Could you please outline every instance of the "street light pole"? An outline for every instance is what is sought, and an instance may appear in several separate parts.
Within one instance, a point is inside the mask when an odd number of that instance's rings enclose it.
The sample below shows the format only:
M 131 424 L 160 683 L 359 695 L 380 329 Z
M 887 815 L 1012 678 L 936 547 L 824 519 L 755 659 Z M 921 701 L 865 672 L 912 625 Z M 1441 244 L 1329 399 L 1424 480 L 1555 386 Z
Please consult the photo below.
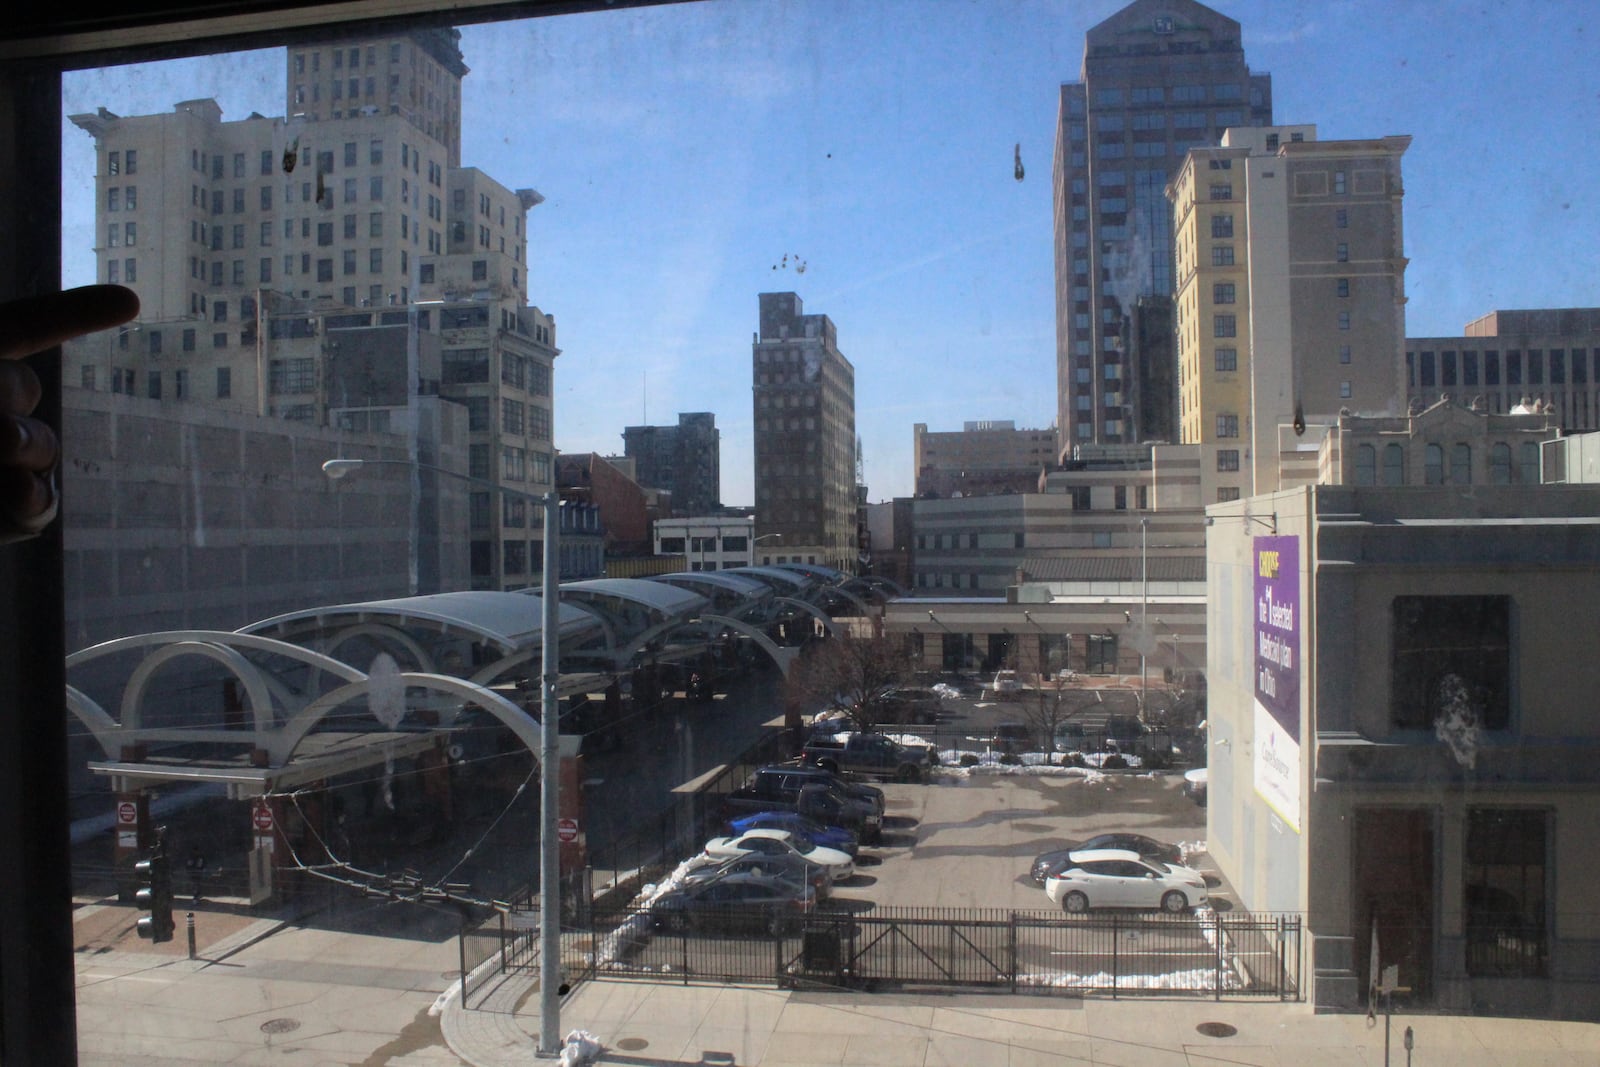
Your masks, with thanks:
M 328 478 L 336 481 L 363 467 L 397 466 L 416 471 L 425 470 L 494 491 L 535 502 L 544 509 L 543 579 L 541 589 L 541 664 L 539 901 L 540 967 L 540 1025 L 537 1053 L 554 1057 L 560 1048 L 561 946 L 561 916 L 558 823 L 559 807 L 559 564 L 560 498 L 554 490 L 544 494 L 527 493 L 488 480 L 413 460 L 370 460 L 338 458 L 325 461 L 321 467 Z
M 1143 719 L 1147 714 L 1147 651 L 1149 644 L 1149 635 L 1147 615 L 1148 599 L 1147 541 L 1148 517 L 1140 517 L 1141 541 L 1141 679 L 1140 714 Z
M 558 546 L 560 510 L 558 494 L 553 490 L 544 495 L 544 527 L 541 641 L 542 694 L 541 709 L 541 770 L 539 923 L 541 1003 L 538 1053 L 553 1057 L 559 1052 L 560 972 L 561 960 L 559 843 L 556 835 L 559 804 L 559 722 L 558 718 L 559 600 L 559 569 Z

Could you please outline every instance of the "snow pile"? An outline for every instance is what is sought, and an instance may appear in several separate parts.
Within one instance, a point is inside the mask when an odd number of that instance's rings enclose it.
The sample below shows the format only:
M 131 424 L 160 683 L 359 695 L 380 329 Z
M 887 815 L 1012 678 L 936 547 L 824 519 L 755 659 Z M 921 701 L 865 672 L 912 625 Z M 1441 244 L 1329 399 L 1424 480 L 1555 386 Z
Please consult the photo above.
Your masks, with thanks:
M 1115 988 L 1121 990 L 1166 990 L 1190 992 L 1212 988 L 1216 982 L 1216 970 L 1209 968 L 1140 975 L 1115 975 L 1105 972 L 1091 974 L 1069 973 L 1018 974 L 1017 985 L 1044 988 L 1101 990 Z M 1245 986 L 1231 967 L 1222 971 L 1222 989 L 1229 991 L 1241 989 Z
M 682 861 L 662 882 L 645 884 L 631 903 L 632 913 L 626 921 L 608 935 L 596 946 L 594 963 L 597 969 L 614 967 L 628 947 L 644 939 L 651 930 L 649 908 L 659 897 L 679 887 L 688 873 L 707 862 L 702 853 Z
M 560 1055 L 559 1062 L 562 1067 L 583 1067 L 597 1063 L 603 1050 L 601 1044 L 591 1033 L 581 1030 L 573 1030 L 566 1035 Z
M 1105 780 L 1107 774 L 1097 769 L 1085 767 L 1067 767 L 1049 763 L 1041 756 L 1033 763 L 1001 764 L 997 757 L 988 753 L 977 766 L 961 767 L 956 761 L 959 754 L 945 753 L 941 755 L 941 764 L 929 771 L 930 777 L 968 778 L 986 776 L 1019 776 L 1023 775 L 1081 779 L 1086 782 L 1095 783 Z M 1021 759 L 1025 761 L 1029 758 L 1024 755 Z

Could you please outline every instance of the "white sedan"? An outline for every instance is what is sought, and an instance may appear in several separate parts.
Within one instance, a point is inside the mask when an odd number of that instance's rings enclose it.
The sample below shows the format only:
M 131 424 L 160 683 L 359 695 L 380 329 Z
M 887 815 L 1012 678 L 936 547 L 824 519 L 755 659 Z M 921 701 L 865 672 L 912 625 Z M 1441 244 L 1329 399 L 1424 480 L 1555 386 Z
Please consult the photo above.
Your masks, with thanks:
M 1110 907 L 1152 909 L 1177 914 L 1208 903 L 1208 894 L 1203 876 L 1193 869 L 1141 857 L 1133 851 L 1108 849 L 1074 852 L 1056 874 L 1046 879 L 1046 892 L 1050 899 L 1069 913 L 1080 913 L 1092 908 Z
M 721 837 L 710 840 L 705 847 L 705 854 L 716 859 L 722 859 L 753 854 L 796 856 L 827 871 L 832 882 L 837 883 L 852 877 L 854 870 L 852 858 L 845 852 L 817 845 L 806 834 L 777 829 L 755 829 L 734 837 Z

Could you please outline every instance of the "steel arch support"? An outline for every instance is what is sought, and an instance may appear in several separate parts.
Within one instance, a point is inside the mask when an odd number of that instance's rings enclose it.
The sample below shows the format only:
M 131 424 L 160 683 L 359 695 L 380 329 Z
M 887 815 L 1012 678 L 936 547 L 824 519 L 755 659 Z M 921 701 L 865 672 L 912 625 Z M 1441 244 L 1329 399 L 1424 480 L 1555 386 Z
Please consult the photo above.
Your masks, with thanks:
M 540 723 L 520 707 L 491 690 L 470 681 L 447 675 L 408 672 L 400 675 L 404 685 L 457 696 L 487 711 L 508 727 L 529 750 L 537 763 L 541 749 Z M 369 691 L 371 680 L 364 677 L 323 695 L 296 714 L 284 728 L 274 732 L 267 747 L 272 766 L 285 765 L 304 737 L 331 711 Z
M 124 684 L 119 717 L 122 727 L 135 732 L 140 729 L 141 709 L 146 684 L 161 667 L 172 660 L 194 655 L 213 660 L 227 669 L 243 685 L 258 736 L 271 731 L 274 723 L 271 693 L 262 672 L 239 651 L 216 642 L 183 640 L 159 648 L 141 661 Z
M 799 650 L 777 645 L 762 631 L 741 620 L 724 615 L 712 614 L 701 614 L 701 621 L 714 623 L 734 630 L 751 638 L 776 664 L 786 679 L 791 666 Z

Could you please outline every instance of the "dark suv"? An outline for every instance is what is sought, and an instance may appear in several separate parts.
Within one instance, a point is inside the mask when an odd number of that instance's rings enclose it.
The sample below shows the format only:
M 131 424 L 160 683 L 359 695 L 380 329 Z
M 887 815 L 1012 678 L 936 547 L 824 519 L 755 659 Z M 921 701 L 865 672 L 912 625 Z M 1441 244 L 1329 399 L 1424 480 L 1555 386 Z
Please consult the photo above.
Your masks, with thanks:
M 937 722 L 942 701 L 940 695 L 929 689 L 909 687 L 897 687 L 882 693 L 877 699 L 878 721 L 885 723 L 932 724 Z

